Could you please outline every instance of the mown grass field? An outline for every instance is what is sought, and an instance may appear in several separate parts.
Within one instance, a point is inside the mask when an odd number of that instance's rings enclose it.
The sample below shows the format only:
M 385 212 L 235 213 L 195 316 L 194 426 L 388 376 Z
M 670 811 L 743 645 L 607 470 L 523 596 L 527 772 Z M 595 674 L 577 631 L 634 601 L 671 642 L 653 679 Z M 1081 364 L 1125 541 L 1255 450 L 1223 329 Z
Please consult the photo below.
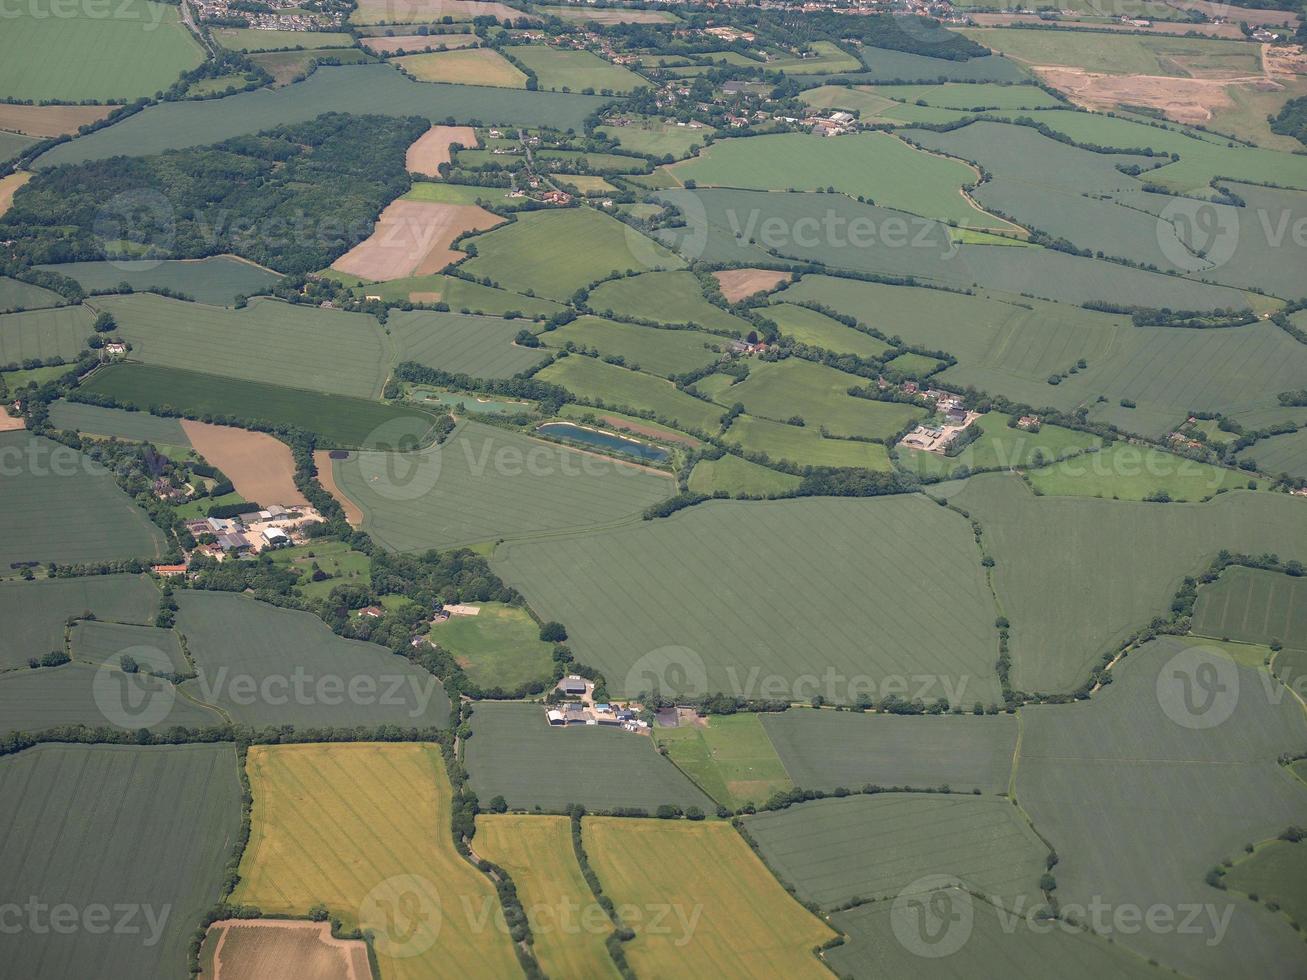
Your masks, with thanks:
M 0 277 L 0 312 L 35 309 L 60 305 L 65 301 L 60 295 L 49 290 L 7 277 Z
M 793 784 L 756 713 L 742 713 L 734 715 L 715 715 L 702 719 L 703 724 L 687 723 L 672 729 L 656 728 L 653 733 L 656 744 L 666 747 L 668 758 L 717 801 L 735 810 L 748 801 L 761 806 L 775 793 L 792 789 Z
M 891 346 L 874 337 L 845 325 L 818 311 L 787 303 L 779 303 L 762 309 L 761 314 L 777 324 L 782 336 L 791 338 L 799 343 L 822 348 L 838 354 L 850 354 L 868 358 L 877 357 L 889 350 Z
M 581 129 L 584 119 L 602 104 L 601 97 L 523 91 L 485 87 L 426 84 L 415 85 L 390 64 L 322 67 L 301 83 L 275 90 L 264 89 L 219 100 L 178 102 L 154 106 L 124 122 L 41 155 L 41 167 L 120 155 L 147 155 L 167 149 L 209 144 L 239 135 L 259 132 L 282 124 L 313 119 L 324 112 L 381 113 L 400 116 L 421 115 L 438 124 L 451 116 L 463 123 L 475 117 L 484 123 Z
M 162 287 L 193 298 L 196 302 L 214 305 L 232 305 L 238 295 L 249 295 L 266 289 L 279 280 L 277 275 L 252 263 L 228 256 L 218 256 L 197 260 L 171 260 L 141 263 L 148 268 L 135 269 L 130 263 L 99 261 L 76 262 L 39 266 L 43 270 L 52 271 L 76 280 L 87 292 L 115 289 L 124 282 L 139 290 Z
M 484 47 L 407 55 L 393 59 L 394 64 L 419 81 L 474 85 L 521 89 L 525 88 L 526 76 L 515 66 L 496 51 Z
M 1012 685 L 1022 691 L 1070 691 L 1085 680 L 1092 665 L 1127 637 L 1167 609 L 1184 577 L 1204 570 L 1222 548 L 1241 553 L 1277 552 L 1283 560 L 1307 552 L 1301 501 L 1284 495 L 1233 491 L 1208 502 L 1163 504 L 1075 497 L 1033 496 L 1017 477 L 994 474 L 974 476 L 961 488 L 944 491 L 950 502 L 964 508 L 983 526 L 985 551 L 997 561 L 992 576 L 1004 613 L 1011 621 Z
M 627 367 L 666 377 L 693 372 L 721 358 L 720 348 L 727 343 L 720 338 L 699 331 L 684 329 L 665 329 L 621 323 L 592 316 L 582 316 L 554 330 L 541 334 L 541 339 L 547 346 L 557 348 L 572 343 L 579 347 L 598 351 L 601 356 L 622 356 Z
M 636 117 L 628 126 L 597 127 L 596 132 L 617 140 L 622 149 L 637 153 L 658 157 L 669 155 L 679 158 L 689 155 L 691 147 L 704 145 L 707 136 L 715 131 L 705 126 L 694 128 L 667 123 L 657 117 Z
M 674 324 L 692 325 L 716 331 L 724 331 L 741 336 L 753 329 L 750 323 L 725 311 L 704 298 L 702 285 L 692 273 L 681 271 L 648 273 L 602 283 L 589 292 L 587 304 L 596 311 L 610 313 L 615 316 Z
M 12 562 L 91 562 L 133 558 L 152 559 L 161 555 L 165 545 L 163 534 L 119 488 L 111 474 L 74 450 L 23 431 L 0 433 L 0 460 L 4 460 L 4 477 L 0 482 L 0 513 L 6 514 L 6 533 L 0 541 L 0 569 L 10 574 Z
M 100 407 L 61 399 L 50 406 L 50 422 L 56 428 L 90 435 L 112 437 L 126 440 L 145 441 L 158 445 L 189 447 L 190 441 L 179 421 L 174 418 L 164 418 L 144 412 Z
M 981 469 L 1024 467 L 1043 461 L 1048 462 L 1101 445 L 1100 437 L 1050 424 L 1042 424 L 1037 432 L 1008 427 L 1008 414 L 990 411 L 973 422 L 984 432 L 981 437 L 967 446 L 955 457 L 899 447 L 899 463 L 904 468 L 919 475 L 946 477 L 965 467 L 973 471 Z
M 196 591 L 180 595 L 176 629 L 187 638 L 187 650 L 195 662 L 198 678 L 184 683 L 181 689 L 194 700 L 216 706 L 236 721 L 256 727 L 287 724 L 298 728 L 388 724 L 409 727 L 442 727 L 449 722 L 449 699 L 435 677 L 381 646 L 337 637 L 319 618 L 310 613 L 276 607 L 239 594 Z M 302 697 L 289 681 L 299 673 L 308 677 L 306 692 Z
M 551 727 L 547 722 L 544 703 L 484 701 L 476 704 L 471 722 L 472 735 L 466 742 L 465 762 L 473 789 L 483 801 L 502 795 L 511 808 L 561 811 L 575 803 L 592 811 L 637 806 L 652 814 L 659 805 L 698 806 L 708 813 L 713 807 L 708 797 L 669 762 L 659 756 L 650 737 L 603 726 Z
M 1016 109 L 1038 109 L 1062 106 L 1061 102 L 1037 85 L 1005 85 L 974 83 L 947 83 L 940 85 L 885 85 L 874 88 L 874 94 L 893 100 L 909 103 L 923 102 L 930 106 L 963 110 L 979 108 L 1007 110 Z
M 1001 899 L 1008 908 L 1024 896 L 1026 907 L 1041 900 L 1038 883 L 1049 851 L 1017 809 L 1006 799 L 965 795 L 887 794 L 826 799 L 745 818 L 746 827 L 760 845 L 762 857 L 782 879 L 796 886 L 798 898 L 830 908 L 856 897 L 879 900 L 893 899 L 926 875 L 953 875 L 974 891 Z M 861 846 L 875 840 L 876 847 Z
M 153 747 L 42 745 L 0 760 L 0 817 L 8 829 L 0 843 L 0 868 L 9 896 L 35 896 L 48 905 L 68 903 L 80 911 L 99 903 L 110 909 L 109 925 L 123 917 L 113 909 L 137 905 L 136 915 L 120 929 L 58 931 L 6 930 L 0 937 L 6 972 L 19 976 L 164 976 L 187 971 L 187 945 L 204 912 L 219 898 L 223 866 L 233 851 L 240 822 L 240 792 L 235 751 L 230 744 Z M 149 927 L 145 906 L 153 913 L 156 928 Z M 142 860 L 142 841 L 148 842 L 148 860 Z
M 683 428 L 713 433 L 720 429 L 721 407 L 680 391 L 669 381 L 602 362 L 595 358 L 573 355 L 556 361 L 536 374 L 537 379 L 560 385 L 581 398 L 617 408 L 625 408 L 640 412 L 651 412 L 659 418 Z
M 636 518 L 646 507 L 675 493 L 673 480 L 635 466 L 580 452 L 473 421 L 465 421 L 443 444 L 409 455 L 394 453 L 361 453 L 334 464 L 336 484 L 363 510 L 365 529 L 385 548 L 404 551 L 443 548 L 571 530 Z
M 545 45 L 520 45 L 508 49 L 513 58 L 530 68 L 537 75 L 539 87 L 544 90 L 562 90 L 625 93 L 642 86 L 652 87 L 649 81 L 628 69 L 605 60 L 589 51 L 561 49 Z
M 535 366 L 545 358 L 542 351 L 514 345 L 514 338 L 522 328 L 521 321 L 426 311 L 394 312 L 389 316 L 386 327 L 398 361 L 413 361 L 451 373 L 462 373 L 477 378 L 506 378 Z
M 917 789 L 937 789 L 944 785 L 963 793 L 977 788 L 987 794 L 1004 792 L 1007 787 L 1017 735 L 1016 719 L 1009 715 L 920 717 L 791 709 L 785 712 L 762 715 L 762 724 L 793 781 L 801 788 L 831 791 L 837 788 L 858 789 L 868 784 Z
M 1264 644 L 1277 640 L 1289 648 L 1307 649 L 1307 580 L 1276 572 L 1232 565 L 1223 571 L 1219 579 L 1200 588 L 1194 610 L 1192 631 L 1201 635 Z
M 1033 487 L 1045 495 L 1109 497 L 1130 500 L 1142 500 L 1161 492 L 1178 501 L 1197 501 L 1211 497 L 1216 491 L 1247 487 L 1250 477 L 1247 473 L 1196 461 L 1149 447 L 1117 442 L 1098 452 L 1086 453 L 1049 466 L 1028 471 L 1027 477 Z
M 806 134 L 779 134 L 718 141 L 693 159 L 672 166 L 669 171 L 680 181 L 694 180 L 698 185 L 755 189 L 817 191 L 830 187 L 852 197 L 865 196 L 879 205 L 928 217 L 956 221 L 967 227 L 1006 229 L 1008 224 L 971 206 L 959 191 L 963 185 L 976 182 L 975 172 L 963 162 L 925 154 L 888 133 L 862 133 L 829 140 Z
M 501 287 L 521 292 L 529 291 L 553 299 L 566 300 L 578 289 L 615 271 L 681 268 L 685 263 L 667 249 L 613 219 L 584 206 L 553 211 L 539 211 L 523 214 L 513 223 L 470 239 L 478 254 L 461 265 L 464 272 L 475 277 L 488 277 Z M 559 248 L 559 242 L 568 242 L 568 248 Z
M 1257 74 L 1261 71 L 1260 55 L 1255 46 L 1237 41 L 1166 36 L 1141 36 L 1085 32 L 1076 33 L 1015 28 L 964 28 L 959 33 L 1017 61 L 1040 66 L 1061 65 L 1110 74 L 1133 74 L 1193 77 L 1197 71 L 1225 70 L 1237 75 Z
M 168 408 L 175 412 L 198 416 L 229 416 L 294 427 L 317 433 L 327 444 L 351 448 L 375 445 L 378 432 L 391 434 L 389 442 L 393 442 L 395 425 L 410 433 L 429 432 L 435 418 L 419 406 L 391 404 L 234 379 L 151 365 L 128 363 L 107 366 L 96 371 L 82 386 L 88 392 L 104 395 L 142 410 Z
M 273 51 L 283 49 L 298 49 L 348 48 L 356 45 L 352 35 L 338 32 L 317 32 L 232 28 L 217 27 L 212 30 L 215 41 L 229 50 L 247 51 Z
M 499 905 L 491 882 L 455 851 L 448 830 L 451 818 L 451 790 L 438 747 L 428 744 L 355 743 L 252 746 L 246 761 L 254 804 L 251 834 L 240 868 L 242 879 L 232 898 L 273 915 L 303 915 L 316 905 L 325 906 L 349 928 L 373 929 L 378 964 L 389 978 L 425 978 L 445 971 L 510 973 L 518 968 L 508 935 L 494 924 Z
M 665 690 L 806 701 L 819 693 L 831 702 L 883 697 L 886 678 L 936 677 L 925 699 L 948 696 L 941 678 L 948 678 L 955 694 L 961 681 L 966 703 L 995 700 L 993 607 L 969 528 L 961 517 L 915 495 L 854 500 L 831 498 L 752 502 L 709 501 L 664 519 L 548 540 L 515 542 L 501 547 L 491 562 L 496 571 L 526 594 L 541 617 L 567 623 L 570 644 L 578 659 L 603 671 L 611 693 L 634 696 L 656 683 Z M 757 569 L 788 568 L 790 595 L 782 605 L 757 587 Z M 670 647 L 676 665 L 644 655 Z M 948 568 L 947 586 L 930 568 Z M 705 605 L 702 595 L 730 598 Z
M 695 823 L 592 817 L 583 820 L 583 839 L 592 865 L 606 893 L 619 907 L 632 906 L 636 938 L 623 946 L 629 963 L 639 975 L 670 976 L 696 973 L 706 962 L 746 976 L 828 977 L 812 950 L 834 935 L 831 929 L 804 909 L 782 889 L 742 838 L 726 823 Z M 645 915 L 670 906 L 671 912 L 657 928 L 653 922 L 643 928 Z M 697 922 L 690 928 L 690 917 L 698 913 Z
M 28 658 L 64 648 L 65 622 L 69 617 L 80 617 L 89 611 L 102 621 L 145 624 L 153 621 L 158 609 L 159 593 L 147 576 L 107 575 L 73 578 L 0 583 L 0 617 L 8 627 L 0 636 L 0 668 L 25 667 Z
M 87 341 L 93 332 L 92 325 L 94 317 L 84 306 L 65 306 L 56 308 L 34 310 L 0 316 L 0 366 L 20 366 L 23 361 L 36 358 L 44 360 L 57 356 L 72 361 L 80 351 L 87 349 Z
M 132 344 L 131 359 L 151 365 L 224 375 L 242 380 L 281 385 L 364 399 L 379 396 L 390 366 L 390 355 L 380 326 L 374 317 L 296 305 L 260 298 L 241 310 L 228 310 L 187 303 L 150 294 L 97 297 L 93 307 L 111 312 L 118 324 L 118 332 Z M 218 336 L 229 349 L 258 351 L 257 356 L 214 357 L 214 342 Z
M 299 586 L 307 598 L 325 597 L 336 585 L 347 584 L 370 586 L 370 557 L 352 549 L 346 542 L 327 540 L 303 545 L 279 548 L 271 554 L 271 560 L 276 564 L 296 569 L 303 574 Z M 331 577 L 319 582 L 312 582 L 311 577 L 314 563 Z
M 866 379 L 792 356 L 782 361 L 752 363 L 748 378 L 730 388 L 730 400 L 742 403 L 751 415 L 784 422 L 794 416 L 801 417 L 809 428 L 825 427 L 830 434 L 882 439 L 892 436 L 923 414 L 921 409 L 913 405 L 856 398 L 848 394 L 849 387 L 866 385 Z
M 1219 860 L 1237 858 L 1243 845 L 1272 837 L 1299 820 L 1307 801 L 1307 788 L 1279 765 L 1276 757 L 1307 737 L 1307 724 L 1300 704 L 1272 683 L 1263 685 L 1263 669 L 1212 664 L 1222 682 L 1238 696 L 1186 703 L 1180 680 L 1193 661 L 1173 660 L 1195 644 L 1191 638 L 1166 636 L 1144 645 L 1113 669 L 1115 681 L 1086 702 L 1023 709 L 1023 734 L 1016 779 L 1017 797 L 1037 828 L 1056 845 L 1060 861 L 1055 869 L 1060 904 L 1097 902 L 1146 908 L 1157 902 L 1179 907 L 1216 901 L 1227 921 L 1220 941 L 1214 941 L 1216 927 L 1204 916 L 1189 930 L 1147 930 L 1115 937 L 1117 944 L 1180 972 L 1278 973 L 1301 962 L 1302 939 L 1283 916 L 1240 899 L 1227 903 L 1203 881 L 1207 870 Z M 1203 819 L 1188 821 L 1183 848 L 1176 846 L 1174 825 L 1157 813 L 1202 813 Z M 1093 828 L 1115 827 L 1112 846 L 1100 847 Z
M 783 494 L 798 488 L 802 478 L 774 470 L 745 460 L 737 456 L 728 454 L 716 459 L 703 459 L 696 463 L 689 477 L 689 488 L 692 492 L 708 494 L 723 491 L 733 496 L 767 496 L 773 494 Z
M 505 869 L 511 876 L 528 917 L 534 942 L 532 948 L 543 970 L 553 976 L 616 978 L 620 975 L 605 945 L 607 917 L 598 905 L 581 872 L 574 852 L 570 818 L 563 816 L 531 816 L 484 814 L 477 816 L 475 846 L 478 855 Z
M 508 188 L 431 181 L 415 183 L 412 188 L 402 199 L 462 205 L 480 204 L 499 210 L 520 210 L 527 199 L 510 197 Z
M 786 461 L 802 466 L 854 467 L 873 470 L 887 471 L 891 468 L 887 450 L 879 443 L 826 438 L 821 435 L 819 426 L 796 426 L 740 414 L 722 437 L 727 442 L 749 453 L 763 453 L 773 461 Z M 733 403 L 734 385 L 722 399 Z
M 524 609 L 499 603 L 483 603 L 477 616 L 456 616 L 432 628 L 429 638 L 456 658 L 474 683 L 486 690 L 498 687 L 508 691 L 533 680 L 548 680 L 553 666 L 552 645 L 539 639 L 539 626 Z
M 13 10 L 0 41 L 0 92 L 19 100 L 125 102 L 166 89 L 184 72 L 201 64 L 205 51 L 184 26 L 175 6 L 143 0 L 119 0 L 108 17 L 108 8 L 74 8 L 61 16 L 36 6 Z
M 909 378 L 924 379 L 941 366 L 942 362 L 937 359 L 909 352 L 898 355 L 885 363 L 886 368 L 899 373 Z

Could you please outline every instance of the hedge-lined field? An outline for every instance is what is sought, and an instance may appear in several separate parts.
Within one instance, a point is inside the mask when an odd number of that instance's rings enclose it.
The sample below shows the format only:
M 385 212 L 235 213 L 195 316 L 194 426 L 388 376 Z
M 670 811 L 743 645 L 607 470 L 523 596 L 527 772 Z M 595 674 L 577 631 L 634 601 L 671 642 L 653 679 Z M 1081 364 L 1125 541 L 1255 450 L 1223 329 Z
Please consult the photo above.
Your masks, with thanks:
M 583 348 L 597 350 L 601 356 L 621 356 L 629 367 L 665 377 L 693 372 L 720 359 L 720 350 L 726 343 L 723 339 L 695 330 L 664 329 L 623 323 L 585 315 L 540 336 L 548 347 L 563 347 L 569 342 Z
M 702 719 L 702 723 L 684 723 L 673 729 L 657 728 L 654 733 L 656 743 L 665 747 L 669 758 L 717 801 L 733 809 L 738 809 L 748 802 L 760 807 L 775 793 L 791 790 L 794 786 L 756 713 L 742 713 L 734 715 L 715 715 Z
M 237 296 L 262 292 L 278 281 L 279 275 L 249 262 L 226 255 L 196 260 L 170 260 L 139 263 L 146 268 L 137 268 L 133 263 L 118 261 L 76 262 L 39 266 L 43 270 L 55 272 L 75 280 L 87 291 L 116 289 L 123 281 L 138 290 L 162 287 L 187 296 L 198 302 L 216 305 L 233 305 Z
M 153 622 L 158 609 L 159 592 L 147 576 L 108 575 L 74 578 L 47 579 L 34 582 L 0 582 L 0 619 L 7 626 L 0 634 L 0 668 L 26 666 L 27 658 L 63 649 L 65 622 L 69 617 L 79 617 L 89 611 L 100 620 L 144 625 Z
M 750 323 L 709 302 L 703 295 L 703 286 L 692 273 L 681 271 L 651 272 L 602 283 L 590 291 L 587 301 L 590 308 L 602 313 L 611 311 L 612 315 L 679 325 L 692 325 L 715 331 L 725 331 L 742 337 L 754 328 Z
M 765 454 L 772 460 L 789 462 L 801 466 L 855 467 L 886 472 L 892 467 L 884 444 L 828 438 L 822 435 L 818 425 L 797 426 L 742 414 L 735 418 L 723 436 L 725 441 L 748 453 Z M 721 399 L 732 403 L 735 385 Z
M 85 306 L 65 306 L 57 308 L 39 309 L 0 316 L 0 366 L 19 365 L 25 360 L 37 358 L 44 360 L 59 356 L 70 361 L 81 351 L 87 348 L 87 340 L 93 333 L 94 316 Z
M 596 358 L 574 355 L 555 361 L 536 374 L 537 379 L 560 385 L 579 397 L 614 407 L 654 413 L 657 417 L 686 428 L 715 433 L 719 428 L 724 409 L 720 406 L 694 397 L 679 390 L 669 381 L 606 363 Z
M 386 321 L 390 342 L 395 346 L 397 361 L 413 361 L 454 374 L 465 374 L 477 378 L 506 378 L 532 368 L 541 362 L 547 354 L 539 350 L 516 345 L 513 340 L 523 327 L 522 321 L 425 311 L 393 312 Z
M 160 417 L 145 412 L 103 407 L 61 399 L 51 404 L 49 411 L 51 424 L 56 428 L 96 436 L 104 436 L 137 441 L 145 441 L 164 446 L 190 447 L 190 440 L 178 419 Z
M 1267 570 L 1233 566 L 1224 570 L 1218 580 L 1200 588 L 1195 606 L 1192 629 L 1196 634 L 1267 645 L 1276 640 L 1293 649 L 1307 649 L 1307 580 Z

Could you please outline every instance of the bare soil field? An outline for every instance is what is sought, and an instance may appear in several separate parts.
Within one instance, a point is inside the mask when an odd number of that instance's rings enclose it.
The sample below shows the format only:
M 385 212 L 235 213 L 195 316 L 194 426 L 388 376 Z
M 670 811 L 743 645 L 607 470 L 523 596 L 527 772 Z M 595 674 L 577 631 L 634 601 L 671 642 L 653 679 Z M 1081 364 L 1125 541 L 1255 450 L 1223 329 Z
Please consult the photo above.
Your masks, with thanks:
M 438 50 L 442 48 L 453 49 L 468 47 L 478 43 L 477 35 L 470 34 L 435 34 L 421 35 L 413 34 L 389 37 L 383 36 L 362 38 L 361 43 L 363 47 L 375 54 L 386 55 L 402 52 L 411 53 Z
M 608 415 L 596 415 L 597 419 L 606 426 L 630 433 L 671 443 L 676 443 L 694 447 L 702 445 L 700 441 L 688 435 L 674 434 L 665 428 L 643 425 L 618 416 Z
M 0 217 L 7 211 L 12 203 L 14 194 L 34 176 L 29 172 L 19 171 L 0 178 Z
M 330 451 L 326 450 L 315 450 L 313 455 L 318 481 L 324 490 L 337 500 L 344 512 L 346 521 L 353 527 L 359 527 L 363 521 L 363 514 L 358 505 L 341 490 L 336 481 Z
M 1275 46 L 1267 44 L 1262 46 L 1262 54 L 1264 70 L 1269 75 L 1307 75 L 1307 53 L 1302 46 Z
M 270 435 L 238 428 L 182 419 L 181 424 L 194 449 L 229 478 L 237 491 L 248 501 L 256 502 L 265 507 L 271 504 L 292 505 L 307 505 L 308 501 L 293 483 L 294 463 L 289 447 Z
M 9 415 L 5 407 L 0 404 L 0 432 L 4 432 L 20 430 L 25 428 L 25 421 L 21 418 L 14 418 Z
M 406 154 L 406 169 L 411 173 L 416 173 L 439 179 L 439 165 L 451 161 L 450 146 L 456 143 L 468 149 L 478 146 L 478 140 L 474 128 L 467 126 L 444 126 L 438 125 L 432 127 L 410 146 Z
M 1110 75 L 1088 72 L 1080 69 L 1036 66 L 1035 70 L 1043 81 L 1065 93 L 1073 102 L 1090 109 L 1113 109 L 1120 105 L 1146 106 L 1160 110 L 1178 123 L 1201 124 L 1209 122 L 1217 111 L 1231 107 L 1232 100 L 1227 90 L 1228 80 L 1180 78 L 1142 75 Z M 1251 84 L 1264 84 L 1263 79 L 1257 78 Z
M 49 106 L 0 104 L 0 129 L 13 131 L 36 137 L 49 137 L 76 133 L 80 126 L 100 120 L 116 109 L 116 106 L 97 106 L 55 105 Z
M 464 258 L 464 253 L 452 249 L 451 244 L 459 235 L 471 230 L 483 231 L 502 223 L 504 219 L 475 205 L 454 205 L 432 202 L 396 200 L 382 212 L 373 234 L 334 263 L 332 269 L 374 281 L 383 281 L 437 273 Z
M 213 942 L 213 980 L 259 980 L 266 977 L 293 976 L 302 980 L 371 980 L 372 975 L 365 942 L 357 940 L 341 940 L 332 937 L 329 922 L 258 920 L 221 920 L 210 925 L 206 942 Z
M 713 273 L 723 295 L 728 302 L 734 303 L 758 292 L 770 290 L 789 278 L 789 273 L 770 270 L 744 268 L 721 271 Z

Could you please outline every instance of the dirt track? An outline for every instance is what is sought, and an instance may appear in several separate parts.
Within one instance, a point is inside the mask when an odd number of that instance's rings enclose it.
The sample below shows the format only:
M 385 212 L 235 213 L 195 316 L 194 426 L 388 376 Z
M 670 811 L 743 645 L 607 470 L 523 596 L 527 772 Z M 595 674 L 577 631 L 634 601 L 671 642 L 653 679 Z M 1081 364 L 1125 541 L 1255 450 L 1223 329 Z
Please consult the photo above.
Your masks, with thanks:
M 451 158 L 450 149 L 451 144 L 457 143 L 469 149 L 479 146 L 475 130 L 467 126 L 433 126 L 409 147 L 406 156 L 406 168 L 409 172 L 439 178 L 439 164 L 449 162 Z
M 757 292 L 770 290 L 782 282 L 789 279 L 789 273 L 767 270 L 746 268 L 727 270 L 713 273 L 714 278 L 718 281 L 721 292 L 727 301 L 733 303 L 745 298 Z
M 294 464 L 289 447 L 271 435 L 191 420 L 182 420 L 181 424 L 194 449 L 231 480 L 237 492 L 248 501 L 256 502 L 265 507 L 275 503 L 285 506 L 308 505 L 308 501 L 296 487 L 293 480 Z
M 466 231 L 488 229 L 503 222 L 503 218 L 474 205 L 455 205 L 421 201 L 395 200 L 383 211 L 372 235 L 332 264 L 331 268 L 374 281 L 383 281 L 437 273 L 465 257 L 463 253 L 450 248 L 454 239 Z

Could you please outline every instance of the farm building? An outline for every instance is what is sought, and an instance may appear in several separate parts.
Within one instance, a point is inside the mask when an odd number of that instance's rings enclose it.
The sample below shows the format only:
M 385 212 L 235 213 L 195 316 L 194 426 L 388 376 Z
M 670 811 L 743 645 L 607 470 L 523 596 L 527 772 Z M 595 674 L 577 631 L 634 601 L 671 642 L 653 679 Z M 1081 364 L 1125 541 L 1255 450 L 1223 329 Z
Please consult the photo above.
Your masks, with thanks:
M 588 685 L 584 679 L 578 676 L 569 676 L 560 681 L 557 686 L 558 690 L 565 695 L 578 696 L 584 695 L 587 691 Z

